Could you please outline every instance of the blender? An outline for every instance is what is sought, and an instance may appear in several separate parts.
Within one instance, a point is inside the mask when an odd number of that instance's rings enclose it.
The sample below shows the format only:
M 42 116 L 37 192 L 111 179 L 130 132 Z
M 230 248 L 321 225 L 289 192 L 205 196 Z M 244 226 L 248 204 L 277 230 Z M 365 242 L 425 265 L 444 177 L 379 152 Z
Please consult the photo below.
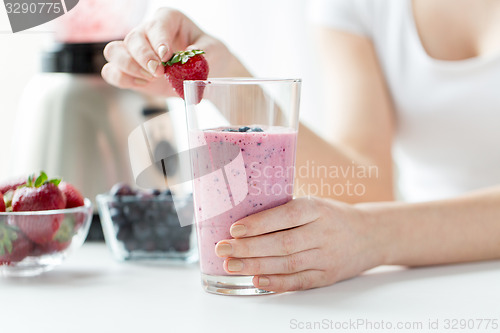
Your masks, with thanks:
M 156 99 L 133 91 L 118 89 L 106 83 L 99 74 L 105 62 L 103 50 L 107 42 L 123 38 L 130 29 L 140 21 L 146 9 L 146 1 L 128 0 L 83 0 L 71 11 L 54 21 L 55 39 L 41 56 L 41 73 L 36 74 L 26 86 L 20 105 L 15 126 L 20 130 L 11 154 L 10 173 L 24 175 L 42 170 L 52 175 L 56 175 L 73 184 L 87 197 L 94 199 L 97 194 L 107 192 L 116 182 L 134 183 L 128 151 L 128 137 L 131 131 L 154 116 L 167 112 L 164 99 Z M 174 141 L 172 124 L 164 121 L 155 131 L 158 144 Z M 102 232 L 96 221 L 91 228 L 89 239 L 102 239 Z M 148 174 L 152 179 L 151 183 L 162 185 L 164 181 L 162 172 Z

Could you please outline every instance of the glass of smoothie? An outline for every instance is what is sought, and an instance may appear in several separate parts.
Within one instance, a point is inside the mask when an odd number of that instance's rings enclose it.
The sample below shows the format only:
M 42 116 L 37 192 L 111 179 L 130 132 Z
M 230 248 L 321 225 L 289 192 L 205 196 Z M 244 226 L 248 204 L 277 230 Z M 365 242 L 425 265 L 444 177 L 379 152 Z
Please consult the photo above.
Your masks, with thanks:
M 199 249 L 202 284 L 205 290 L 212 293 L 230 295 L 256 295 L 270 293 L 255 287 L 252 282 L 253 277 L 226 273 L 223 267 L 224 258 L 219 258 L 215 253 L 215 246 L 219 241 L 232 238 L 229 231 L 233 223 L 252 214 L 284 204 L 292 199 L 301 83 L 300 79 L 274 79 L 233 78 L 229 79 L 211 79 L 204 81 L 184 81 L 184 91 L 193 182 L 194 207 Z

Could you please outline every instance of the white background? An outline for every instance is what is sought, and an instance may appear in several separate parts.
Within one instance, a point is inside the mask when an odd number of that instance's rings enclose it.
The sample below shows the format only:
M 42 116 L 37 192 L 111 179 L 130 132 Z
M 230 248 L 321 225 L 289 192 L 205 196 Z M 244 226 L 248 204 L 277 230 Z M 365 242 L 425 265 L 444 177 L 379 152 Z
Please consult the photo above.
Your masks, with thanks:
M 307 0 L 254 0 L 250 1 L 240 0 L 150 0 L 147 18 L 160 6 L 168 6 L 180 9 L 208 33 L 221 39 L 245 64 L 255 76 L 266 77 L 298 77 L 303 79 L 303 88 L 301 118 L 319 131 L 326 130 L 319 126 L 322 122 L 319 98 L 316 92 L 319 88 L 316 82 L 317 71 L 311 47 L 311 30 L 307 21 Z M 2 141 L 0 159 L 0 179 L 5 179 L 9 160 L 8 153 L 10 145 L 15 145 L 15 137 L 22 129 L 13 127 L 14 115 L 17 110 L 23 89 L 32 76 L 39 71 L 40 52 L 44 46 L 50 43 L 53 35 L 48 24 L 20 33 L 12 34 L 4 6 L 0 4 L 0 133 Z

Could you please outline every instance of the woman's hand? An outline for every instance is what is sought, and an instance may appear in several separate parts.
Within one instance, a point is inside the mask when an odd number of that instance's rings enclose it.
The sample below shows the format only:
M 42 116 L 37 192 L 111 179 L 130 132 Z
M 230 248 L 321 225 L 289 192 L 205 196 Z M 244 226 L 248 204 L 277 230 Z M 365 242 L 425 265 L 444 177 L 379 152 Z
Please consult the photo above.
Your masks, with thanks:
M 224 268 L 229 274 L 248 275 L 255 275 L 253 282 L 256 287 L 267 290 L 279 292 L 307 289 L 324 286 L 355 276 L 366 270 L 383 263 L 382 247 L 383 242 L 378 235 L 376 227 L 367 216 L 365 212 L 347 204 L 331 200 L 304 197 L 292 201 L 284 205 L 249 216 L 233 224 L 230 230 L 234 239 L 220 241 L 216 247 L 216 252 L 219 257 L 225 257 Z
M 188 49 L 201 49 L 206 52 L 205 56 L 209 64 L 211 77 L 238 76 L 251 76 L 244 67 L 229 51 L 222 42 L 206 34 L 188 18 L 179 11 L 161 7 L 156 13 L 153 19 L 132 30 L 123 41 L 115 41 L 108 44 L 104 50 L 104 54 L 108 62 L 102 69 L 102 76 L 107 82 L 120 88 L 128 88 L 144 92 L 153 95 L 176 96 L 168 81 L 164 79 L 164 68 L 161 63 L 169 60 L 175 52 Z

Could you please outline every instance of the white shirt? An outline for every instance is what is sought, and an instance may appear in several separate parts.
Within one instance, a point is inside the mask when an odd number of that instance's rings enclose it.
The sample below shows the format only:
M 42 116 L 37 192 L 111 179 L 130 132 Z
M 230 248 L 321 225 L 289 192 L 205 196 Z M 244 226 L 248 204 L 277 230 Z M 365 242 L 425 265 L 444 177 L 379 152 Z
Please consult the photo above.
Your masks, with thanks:
M 398 191 L 404 201 L 424 201 L 452 197 L 472 190 L 500 184 L 500 54 L 457 61 L 445 61 L 432 58 L 427 54 L 421 43 L 416 27 L 410 0 L 320 0 L 314 2 L 311 9 L 311 17 L 315 23 L 365 36 L 372 40 L 394 103 L 397 127 L 393 147 L 394 160 L 399 172 Z

